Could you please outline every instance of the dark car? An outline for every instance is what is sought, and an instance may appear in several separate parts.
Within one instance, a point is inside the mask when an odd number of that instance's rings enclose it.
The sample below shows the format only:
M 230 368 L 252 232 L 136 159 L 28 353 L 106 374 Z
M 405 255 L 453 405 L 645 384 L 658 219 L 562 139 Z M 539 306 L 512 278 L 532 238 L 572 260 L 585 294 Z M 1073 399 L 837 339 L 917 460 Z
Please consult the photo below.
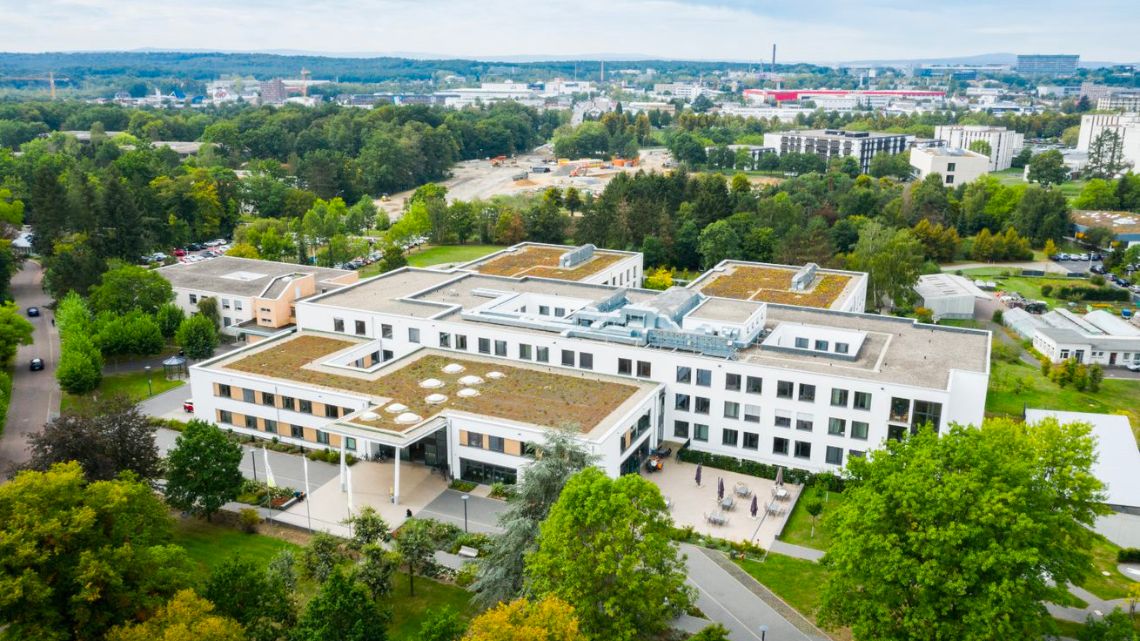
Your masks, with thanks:
M 1090 271 L 1095 274 L 1104 274 L 1105 270 L 1103 266 L 1099 265 L 1094 265 L 1090 267 Z
M 29 364 L 30 371 L 39 371 L 43 370 L 45 366 L 44 361 L 40 358 L 32 358 Z
M 199 251 L 205 248 L 201 243 L 196 243 L 191 243 L 187 245 L 187 249 L 191 251 Z
M 29 307 L 26 311 L 28 317 L 40 317 L 40 310 L 36 307 Z

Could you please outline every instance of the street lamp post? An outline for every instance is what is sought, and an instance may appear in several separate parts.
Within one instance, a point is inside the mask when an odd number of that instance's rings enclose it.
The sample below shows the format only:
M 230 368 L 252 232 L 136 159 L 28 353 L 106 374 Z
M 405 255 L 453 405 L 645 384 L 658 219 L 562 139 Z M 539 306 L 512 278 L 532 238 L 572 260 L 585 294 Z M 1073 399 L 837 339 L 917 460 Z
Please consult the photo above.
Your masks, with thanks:
M 468 501 L 471 496 L 465 494 L 461 496 L 464 508 L 464 529 L 465 533 L 468 532 Z
M 252 469 L 253 479 L 255 483 L 257 480 L 256 463 L 256 459 L 255 450 L 251 448 L 250 452 L 251 458 Z
M 146 373 L 148 386 L 148 397 L 153 395 L 152 382 L 152 378 L 151 374 L 152 366 L 148 365 L 144 367 Z
M 761 625 L 760 627 L 759 625 L 759 630 L 761 638 L 761 641 L 765 641 L 766 633 L 768 629 L 768 625 Z

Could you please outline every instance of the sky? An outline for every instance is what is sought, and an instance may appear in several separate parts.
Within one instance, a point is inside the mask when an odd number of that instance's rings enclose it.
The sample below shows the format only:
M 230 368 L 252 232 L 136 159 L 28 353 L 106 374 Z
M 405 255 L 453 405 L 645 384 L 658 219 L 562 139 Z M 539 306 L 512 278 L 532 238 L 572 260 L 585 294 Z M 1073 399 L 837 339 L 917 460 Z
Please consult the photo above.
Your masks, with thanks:
M 1140 3 L 1135 0 L 868 0 L 575 0 L 0 0 L 1 50 L 27 52 L 50 51 L 159 49 L 247 51 L 289 50 L 334 53 L 417 53 L 469 58 L 520 56 L 586 57 L 594 53 L 677 59 L 724 60 L 763 60 L 770 57 L 772 43 L 778 44 L 778 61 L 829 62 L 874 59 L 912 59 L 997 53 L 1077 53 L 1085 60 L 1140 62 Z

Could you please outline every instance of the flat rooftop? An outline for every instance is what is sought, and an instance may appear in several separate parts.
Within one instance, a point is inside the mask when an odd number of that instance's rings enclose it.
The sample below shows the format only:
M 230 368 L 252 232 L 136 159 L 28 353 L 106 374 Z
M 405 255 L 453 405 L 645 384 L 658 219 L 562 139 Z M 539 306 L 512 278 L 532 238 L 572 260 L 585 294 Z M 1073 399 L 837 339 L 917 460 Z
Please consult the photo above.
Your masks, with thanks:
M 259 296 L 275 279 L 293 274 L 314 274 L 319 288 L 331 289 L 343 287 L 345 283 L 336 283 L 337 279 L 353 276 L 353 271 L 271 261 L 225 256 L 193 263 L 178 263 L 156 269 L 176 288 L 195 289 L 210 292 L 240 296 Z
M 1110 229 L 1116 234 L 1140 234 L 1140 215 L 1129 212 L 1119 211 L 1072 210 L 1071 214 L 1071 222 L 1084 227 L 1105 227 Z
M 264 342 L 209 364 L 210 369 L 233 371 L 367 396 L 376 408 L 349 419 L 353 424 L 400 433 L 416 427 L 447 409 L 546 427 L 574 426 L 585 434 L 606 423 L 608 416 L 630 409 L 657 385 L 629 379 L 538 366 L 507 364 L 503 361 L 424 348 L 370 372 L 336 365 L 338 355 L 350 361 L 368 341 L 347 339 L 311 332 L 302 332 L 277 340 Z M 420 420 L 396 421 L 405 412 L 416 415 Z M 405 408 L 387 412 L 386 407 L 398 403 Z M 462 388 L 476 391 L 472 396 L 459 395 Z M 427 400 L 430 395 L 441 395 L 442 399 Z
M 809 129 L 807 130 L 792 130 L 777 132 L 772 132 L 784 136 L 798 136 L 842 140 L 854 140 L 874 138 L 899 137 L 904 137 L 910 134 L 867 131 L 856 131 L 825 129 Z
M 915 151 L 932 156 L 951 157 L 965 157 L 989 160 L 987 156 L 968 150 L 951 147 L 924 147 L 915 149 Z
M 943 389 L 947 387 L 951 369 L 988 373 L 990 332 L 949 327 L 917 324 L 911 319 L 768 303 L 765 326 L 769 329 L 785 322 L 867 332 L 867 338 L 856 360 L 841 361 L 823 356 L 779 352 L 754 345 L 737 353 L 738 360 L 774 367 Z M 512 278 L 408 268 L 379 276 L 304 302 L 371 312 L 399 314 L 410 307 L 417 312 L 431 311 L 420 315 L 487 328 L 487 323 L 462 318 L 461 311 L 487 304 L 497 292 L 532 293 L 596 301 L 606 299 L 622 288 L 610 286 L 525 278 Z M 694 318 L 745 323 L 762 302 L 709 297 L 690 313 Z M 628 288 L 625 293 L 632 304 L 650 301 L 661 292 Z M 548 332 L 539 329 L 501 325 L 495 330 L 508 334 Z
M 945 273 L 920 275 L 918 281 L 914 288 L 921 298 L 927 299 L 951 296 L 969 296 L 977 298 L 992 299 L 992 296 L 979 288 L 969 279 L 953 274 Z
M 492 254 L 461 266 L 460 269 L 471 270 L 482 274 L 517 277 L 528 276 L 573 281 L 578 281 L 591 277 L 613 264 L 634 255 L 630 252 L 596 249 L 588 260 L 571 268 L 559 268 L 559 257 L 577 248 L 566 246 L 524 243 Z
M 725 261 L 695 280 L 688 287 L 709 296 L 791 305 L 796 305 L 827 309 L 851 295 L 865 274 L 818 268 L 811 288 L 801 293 L 792 289 L 793 278 L 800 268 L 782 265 Z

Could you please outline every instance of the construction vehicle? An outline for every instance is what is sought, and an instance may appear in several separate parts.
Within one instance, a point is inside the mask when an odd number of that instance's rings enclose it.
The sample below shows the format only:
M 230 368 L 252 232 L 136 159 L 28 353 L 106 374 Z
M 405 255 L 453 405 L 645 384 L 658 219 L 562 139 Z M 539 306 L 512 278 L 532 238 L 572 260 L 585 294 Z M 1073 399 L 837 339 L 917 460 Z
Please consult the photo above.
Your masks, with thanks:
M 496 167 L 502 166 L 507 159 L 506 155 L 501 155 L 495 157 L 491 159 L 491 166 Z

